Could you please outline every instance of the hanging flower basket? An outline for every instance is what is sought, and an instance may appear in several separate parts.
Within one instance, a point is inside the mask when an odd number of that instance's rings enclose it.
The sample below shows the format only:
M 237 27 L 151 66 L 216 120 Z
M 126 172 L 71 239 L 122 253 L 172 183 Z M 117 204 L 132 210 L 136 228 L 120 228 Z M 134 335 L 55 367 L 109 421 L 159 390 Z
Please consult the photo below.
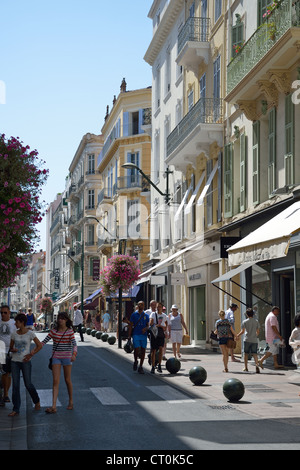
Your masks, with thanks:
M 50 298 L 49 297 L 45 297 L 42 299 L 41 306 L 41 311 L 45 313 L 51 312 L 52 310 L 52 302 Z
M 100 284 L 103 289 L 104 295 L 109 295 L 116 292 L 119 288 L 125 291 L 130 289 L 135 282 L 137 281 L 140 274 L 139 264 L 135 257 L 127 255 L 114 255 L 109 261 L 107 265 L 100 273 Z

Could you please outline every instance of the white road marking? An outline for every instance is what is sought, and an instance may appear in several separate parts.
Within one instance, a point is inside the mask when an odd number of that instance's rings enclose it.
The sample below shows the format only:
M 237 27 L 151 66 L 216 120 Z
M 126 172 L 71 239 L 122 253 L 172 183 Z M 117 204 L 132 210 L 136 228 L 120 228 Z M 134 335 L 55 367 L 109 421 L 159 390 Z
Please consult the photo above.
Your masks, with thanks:
M 111 387 L 103 387 L 99 388 L 90 388 L 91 391 L 95 396 L 102 404 L 103 405 L 129 405 L 129 402 L 113 388 Z
M 163 385 L 164 386 L 147 386 L 148 389 L 161 398 L 165 400 L 170 404 L 189 403 L 194 403 L 197 401 L 186 397 L 188 396 L 180 392 L 172 387 Z

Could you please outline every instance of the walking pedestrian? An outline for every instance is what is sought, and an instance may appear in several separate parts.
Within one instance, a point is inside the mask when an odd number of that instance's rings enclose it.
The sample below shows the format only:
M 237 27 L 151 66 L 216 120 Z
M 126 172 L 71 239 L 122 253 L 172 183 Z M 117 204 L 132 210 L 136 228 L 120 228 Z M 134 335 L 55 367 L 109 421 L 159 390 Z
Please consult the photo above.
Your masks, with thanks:
M 225 313 L 225 319 L 229 320 L 234 331 L 235 329 L 235 313 L 238 308 L 238 305 L 234 303 L 233 302 L 230 306 L 230 307 Z M 234 362 L 240 362 L 234 355 L 234 349 L 231 348 L 229 351 L 231 357 L 231 361 Z
M 99 309 L 97 309 L 94 322 L 95 329 L 98 331 L 101 331 L 101 315 Z
M 45 411 L 50 414 L 57 413 L 56 405 L 59 389 L 61 367 L 63 365 L 64 377 L 68 392 L 69 400 L 67 408 L 69 410 L 73 410 L 73 387 L 71 377 L 72 363 L 75 361 L 77 353 L 77 346 L 71 320 L 66 312 L 60 312 L 57 317 L 57 326 L 51 330 L 42 343 L 43 346 L 52 339 L 53 341 L 52 369 L 53 379 L 53 396 L 52 407 L 46 409 Z
M 279 316 L 280 312 L 279 306 L 274 306 L 271 311 L 267 316 L 265 322 L 265 328 L 266 342 L 269 347 L 269 349 L 265 354 L 259 361 L 260 368 L 263 368 L 263 363 L 268 357 L 272 356 L 274 363 L 274 369 L 281 369 L 284 367 L 278 364 L 278 357 L 279 349 L 278 338 L 281 343 L 283 339 L 279 331 L 279 325 L 277 317 Z
M 248 363 L 249 355 L 253 355 L 255 361 L 256 367 L 256 373 L 260 372 L 259 368 L 258 357 L 257 353 L 258 347 L 259 323 L 254 317 L 254 312 L 252 308 L 248 308 L 246 311 L 246 315 L 247 319 L 242 322 L 242 326 L 241 331 L 236 335 L 237 339 L 245 333 L 244 340 L 244 367 L 243 371 L 248 371 Z
M 151 365 L 152 363 L 151 373 L 155 374 L 156 351 L 158 350 L 159 352 L 157 370 L 160 373 L 162 373 L 161 365 L 163 354 L 163 349 L 165 342 L 165 332 L 167 328 L 168 323 L 167 322 L 167 315 L 162 311 L 163 307 L 162 303 L 158 301 L 157 306 L 157 311 L 151 313 L 149 318 L 150 320 L 150 328 L 152 325 L 156 325 L 157 331 L 157 335 L 155 338 L 152 334 L 151 339 Z
M 220 319 L 216 321 L 215 328 L 215 334 L 217 335 L 220 348 L 222 353 L 223 359 L 224 368 L 223 372 L 228 372 L 228 368 L 229 350 L 227 347 L 227 343 L 229 339 L 235 338 L 235 332 L 229 320 L 225 318 L 225 311 L 220 309 L 219 314 Z
M 27 315 L 26 313 L 27 320 L 26 327 L 32 330 L 34 329 L 35 317 L 33 313 L 31 308 L 29 308 L 28 311 Z
M 107 310 L 103 316 L 103 328 L 104 332 L 108 332 L 107 331 L 109 327 L 109 324 L 110 316 Z
M 75 306 L 73 320 L 74 331 L 76 328 L 78 332 L 79 332 L 81 340 L 81 342 L 84 342 L 84 339 L 82 331 L 83 321 L 83 316 L 81 312 L 78 307 L 79 306 Z
M 289 345 L 293 348 L 294 352 L 292 356 L 292 360 L 294 364 L 296 364 L 299 369 L 300 361 L 300 313 L 299 313 L 295 316 L 294 323 L 295 327 L 291 333 L 289 340 Z
M 182 338 L 183 334 L 182 329 L 183 327 L 185 330 L 188 336 L 188 331 L 182 315 L 178 310 L 178 306 L 174 303 L 171 308 L 172 312 L 169 315 L 169 324 L 170 338 L 172 345 L 174 357 L 178 355 L 179 359 L 181 356 L 180 349 L 182 342 Z
M 12 393 L 13 411 L 8 416 L 13 417 L 19 415 L 21 402 L 20 387 L 20 375 L 21 371 L 25 386 L 30 395 L 35 406 L 35 410 L 40 410 L 40 399 L 35 387 L 32 383 L 31 378 L 31 370 L 32 368 L 31 359 L 38 351 L 42 349 L 42 346 L 35 334 L 31 329 L 26 327 L 27 316 L 24 314 L 18 314 L 15 318 L 15 323 L 17 331 L 11 335 L 10 348 L 12 355 L 11 361 L 12 379 L 13 384 L 12 389 Z M 30 349 L 32 340 L 36 346 L 31 352 Z
M 134 358 L 133 371 L 138 370 L 138 373 L 144 374 L 143 365 L 147 343 L 147 332 L 149 328 L 149 316 L 144 310 L 144 301 L 139 301 L 137 305 L 137 310 L 132 314 L 130 318 L 129 331 L 128 335 L 130 339 L 132 336 L 134 351 Z M 140 359 L 140 364 L 138 368 L 138 356 Z
M 5 363 L 1 364 L 4 374 L 2 374 L 2 379 L 3 397 L 0 398 L 0 406 L 4 406 L 5 404 L 10 402 L 8 395 L 9 390 L 11 385 L 11 359 L 9 353 L 10 342 L 12 333 L 16 331 L 15 321 L 10 318 L 10 309 L 8 305 L 2 305 L 1 308 L 0 333 L 0 341 L 4 342 L 5 348 Z

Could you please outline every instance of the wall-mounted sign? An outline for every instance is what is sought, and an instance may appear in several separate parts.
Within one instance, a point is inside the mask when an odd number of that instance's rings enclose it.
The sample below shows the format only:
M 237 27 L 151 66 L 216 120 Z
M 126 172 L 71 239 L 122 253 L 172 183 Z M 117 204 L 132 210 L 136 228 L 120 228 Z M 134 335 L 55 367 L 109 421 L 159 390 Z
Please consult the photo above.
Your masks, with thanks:
M 184 285 L 185 283 L 185 274 L 183 273 L 171 273 L 171 285 Z
M 166 276 L 162 275 L 154 275 L 150 277 L 150 285 L 166 285 Z
M 221 237 L 220 240 L 220 248 L 221 258 L 228 258 L 228 254 L 227 250 L 239 241 L 242 239 L 239 237 Z

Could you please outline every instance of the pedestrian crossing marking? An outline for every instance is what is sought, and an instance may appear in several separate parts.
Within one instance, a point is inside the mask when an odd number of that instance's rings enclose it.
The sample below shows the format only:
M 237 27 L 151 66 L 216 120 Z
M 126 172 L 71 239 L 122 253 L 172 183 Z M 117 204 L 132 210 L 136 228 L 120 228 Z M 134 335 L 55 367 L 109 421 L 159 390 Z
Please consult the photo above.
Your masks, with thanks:
M 120 394 L 113 388 L 111 387 L 103 387 L 99 388 L 90 388 L 91 391 L 98 400 L 104 405 L 129 405 L 129 402 Z
M 148 389 L 161 398 L 165 400 L 170 404 L 189 403 L 194 403 L 197 401 L 192 399 L 188 399 L 186 395 L 180 392 L 172 387 L 164 385 L 162 386 L 147 386 Z
M 45 389 L 41 390 L 37 390 L 40 400 L 40 403 L 41 407 L 51 407 L 52 405 L 52 389 Z M 62 406 L 61 402 L 57 399 L 56 407 Z M 33 406 L 35 406 L 34 403 Z

